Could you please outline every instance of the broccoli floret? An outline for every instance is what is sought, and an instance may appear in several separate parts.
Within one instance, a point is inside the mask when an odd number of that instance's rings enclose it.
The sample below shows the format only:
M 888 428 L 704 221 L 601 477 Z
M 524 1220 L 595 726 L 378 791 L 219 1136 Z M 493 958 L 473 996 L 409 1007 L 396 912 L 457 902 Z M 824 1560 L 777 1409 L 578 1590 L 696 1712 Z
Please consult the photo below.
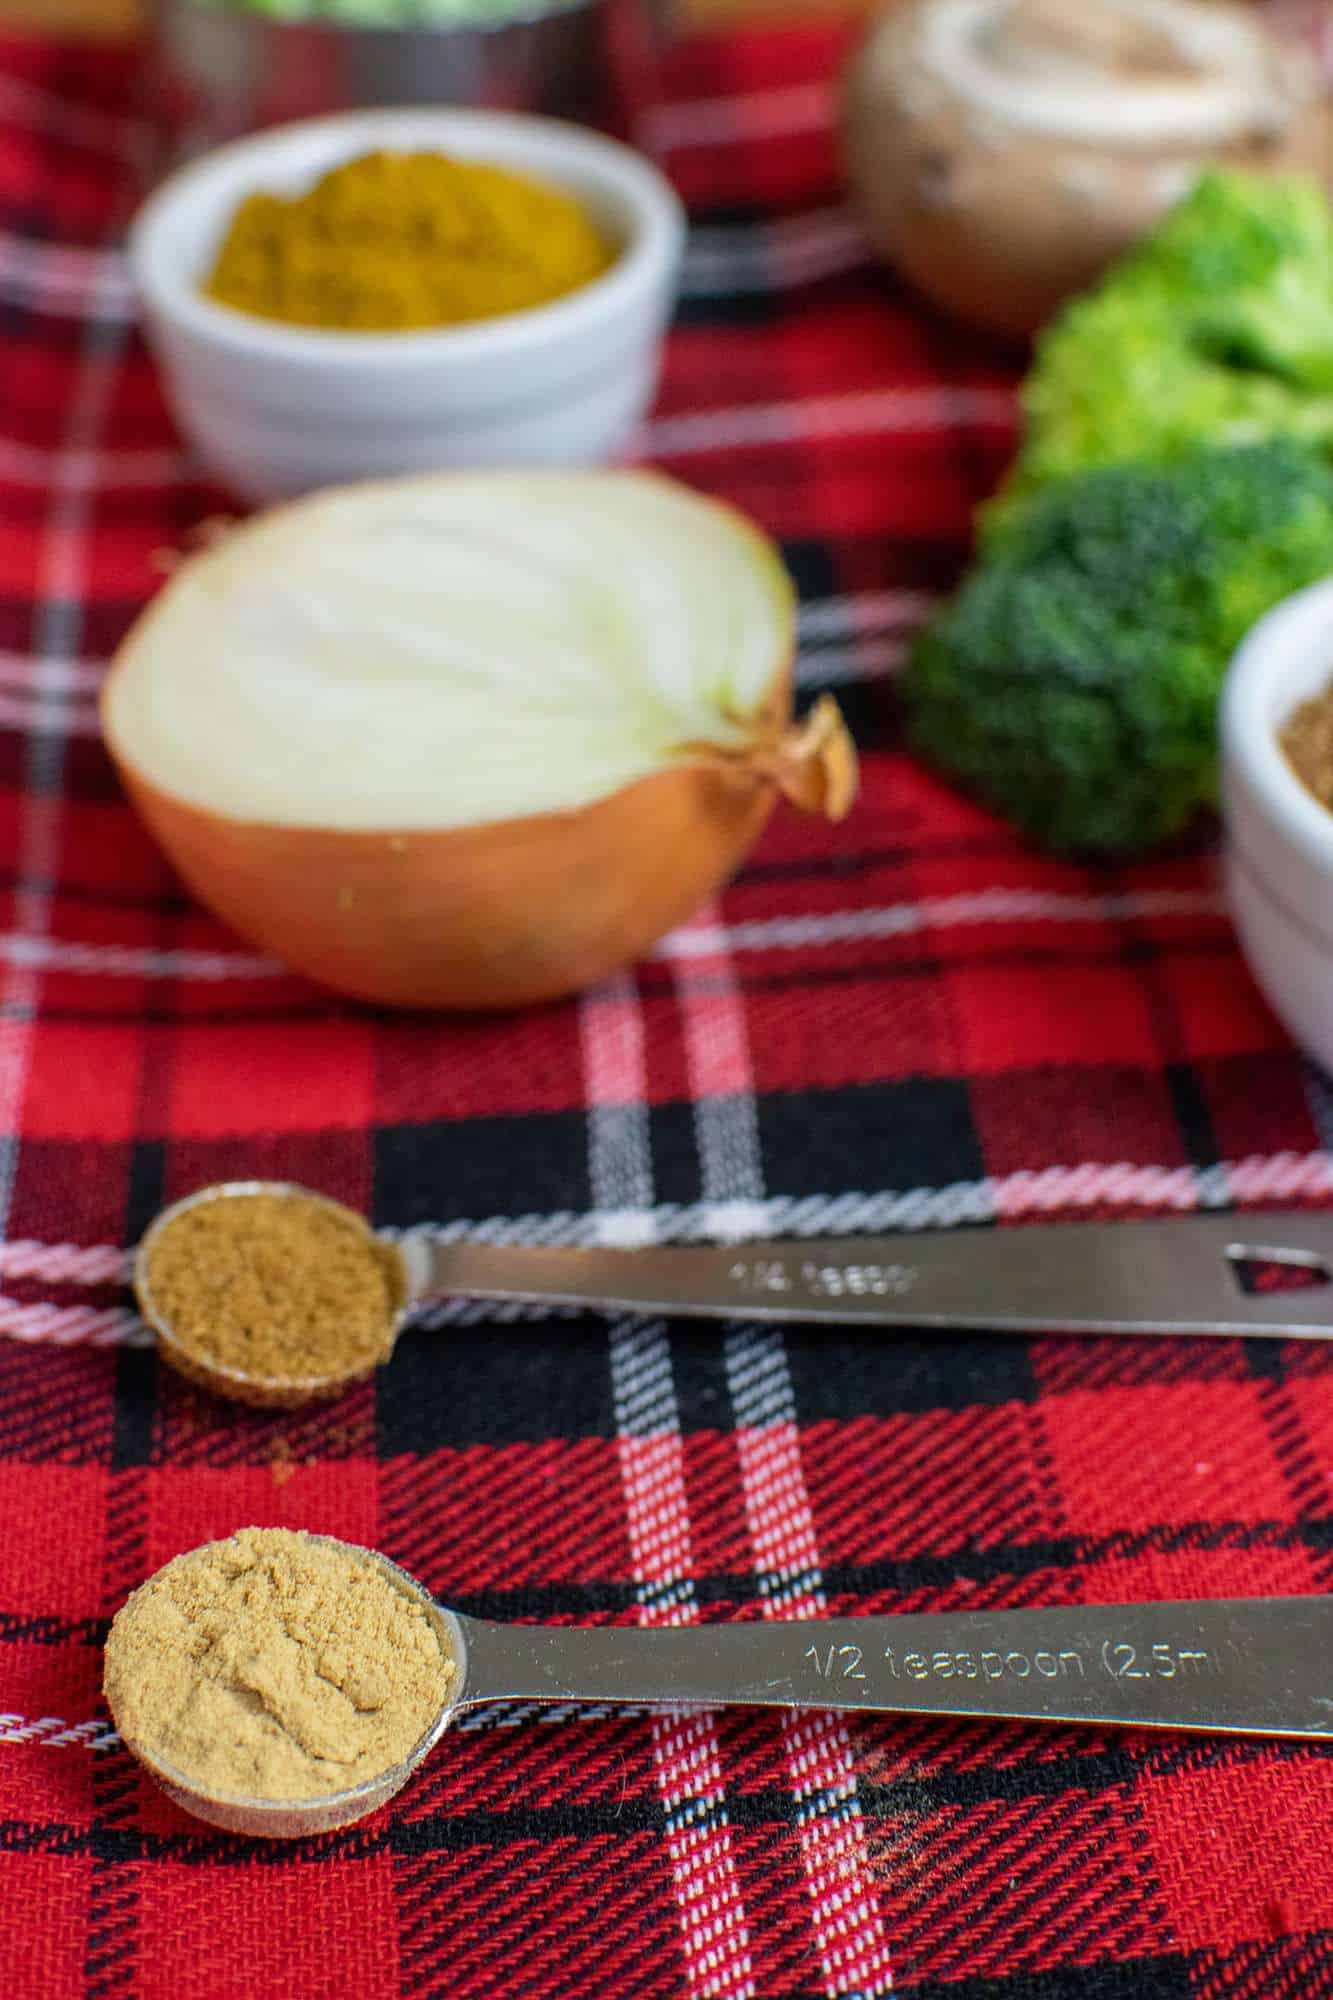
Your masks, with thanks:
M 1025 443 L 1008 486 L 987 517 L 988 526 L 1011 515 L 1016 501 L 1051 480 L 1091 466 L 1133 459 L 1167 460 L 1199 444 L 1228 444 L 1288 435 L 1333 448 L 1333 212 L 1316 184 L 1213 170 L 1096 289 L 1072 302 L 1039 341 L 1023 393 Z
M 917 646 L 905 683 L 910 742 L 1041 843 L 1057 851 L 1132 853 L 1174 835 L 1215 792 L 1215 706 L 1230 654 L 1251 625 L 1284 596 L 1333 570 L 1333 469 L 1310 447 L 1278 439 L 1257 446 L 1202 448 L 1168 466 L 1122 465 L 1080 473 L 1036 496 L 993 538 L 983 560 Z

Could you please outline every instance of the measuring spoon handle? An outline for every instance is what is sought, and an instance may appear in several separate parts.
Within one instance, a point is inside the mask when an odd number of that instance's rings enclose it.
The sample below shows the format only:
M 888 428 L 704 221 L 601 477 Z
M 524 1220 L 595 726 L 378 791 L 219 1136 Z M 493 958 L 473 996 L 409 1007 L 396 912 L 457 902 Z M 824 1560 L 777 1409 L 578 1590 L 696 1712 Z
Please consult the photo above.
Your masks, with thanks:
M 995 1332 L 1180 1333 L 1326 1339 L 1333 1335 L 1333 1212 L 1277 1215 L 1248 1213 L 1126 1223 L 1046 1224 L 717 1247 L 655 1247 L 620 1250 L 497 1246 L 473 1241 L 440 1244 L 405 1238 L 403 1248 L 416 1298 L 443 1295 L 680 1315 L 943 1328 L 984 1328 Z M 1240 1280 L 1245 1262 L 1285 1264 L 1326 1281 L 1297 1289 L 1247 1293 Z
M 463 1667 L 462 1706 L 495 1700 L 695 1706 L 748 1705 L 1024 1719 L 1320 1738 L 1333 1738 L 1333 1597 L 1259 1599 L 948 1613 L 642 1629 L 502 1625 L 450 1614 Z

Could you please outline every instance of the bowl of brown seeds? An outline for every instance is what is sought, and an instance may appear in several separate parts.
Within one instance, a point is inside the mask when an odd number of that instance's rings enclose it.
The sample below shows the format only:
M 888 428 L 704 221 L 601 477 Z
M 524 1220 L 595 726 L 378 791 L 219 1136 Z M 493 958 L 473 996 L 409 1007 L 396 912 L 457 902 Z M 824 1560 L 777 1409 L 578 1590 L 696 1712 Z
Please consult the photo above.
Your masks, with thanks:
M 1297 594 L 1260 621 L 1236 654 L 1224 689 L 1221 720 L 1221 801 L 1225 824 L 1224 870 L 1229 906 L 1250 968 L 1267 1001 L 1297 1042 L 1327 1070 L 1333 1071 L 1333 578 Z

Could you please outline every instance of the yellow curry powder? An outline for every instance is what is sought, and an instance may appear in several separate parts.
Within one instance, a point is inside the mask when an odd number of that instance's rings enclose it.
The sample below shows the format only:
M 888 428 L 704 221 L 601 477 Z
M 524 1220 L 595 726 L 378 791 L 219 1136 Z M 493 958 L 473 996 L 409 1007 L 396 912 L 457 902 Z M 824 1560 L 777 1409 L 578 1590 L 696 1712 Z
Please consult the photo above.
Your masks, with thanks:
M 432 153 L 378 151 L 333 168 L 307 193 L 293 197 L 256 192 L 238 207 L 204 289 L 206 296 L 253 315 L 303 326 L 354 331 L 400 331 L 448 326 L 507 314 L 555 300 L 599 276 L 616 254 L 581 203 L 562 189 L 499 166 Z

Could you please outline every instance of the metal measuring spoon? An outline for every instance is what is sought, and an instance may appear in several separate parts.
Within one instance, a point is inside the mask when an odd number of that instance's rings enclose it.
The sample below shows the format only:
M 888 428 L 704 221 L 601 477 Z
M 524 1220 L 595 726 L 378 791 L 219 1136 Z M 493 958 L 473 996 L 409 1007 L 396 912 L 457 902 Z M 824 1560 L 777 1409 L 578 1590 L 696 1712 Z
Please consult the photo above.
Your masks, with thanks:
M 132 1279 L 141 1309 L 172 1365 L 221 1395 L 259 1405 L 290 1407 L 339 1393 L 389 1359 L 397 1335 L 413 1308 L 446 1296 L 694 1316 L 1020 1333 L 1055 1332 L 1333 1339 L 1333 1213 L 1196 1215 L 1169 1221 L 1028 1225 L 1014 1229 L 910 1232 L 886 1236 L 718 1246 L 617 1249 L 546 1248 L 375 1236 L 361 1215 L 288 1182 L 235 1182 L 208 1186 L 160 1213 L 138 1247 Z M 276 1379 L 219 1367 L 183 1344 L 153 1298 L 149 1273 L 154 1242 L 177 1214 L 200 1203 L 256 1194 L 296 1195 L 324 1206 L 364 1233 L 390 1270 L 395 1314 L 379 1361 L 339 1373 Z M 1286 1265 L 1315 1282 L 1300 1289 L 1246 1293 L 1239 1278 L 1246 1263 Z
M 422 1606 L 455 1669 L 442 1710 L 406 1758 L 373 1780 L 316 1799 L 274 1800 L 208 1793 L 128 1739 L 128 1748 L 165 1791 L 189 1813 L 235 1833 L 276 1839 L 316 1834 L 352 1824 L 391 1799 L 457 1716 L 481 1704 L 503 1701 L 678 1707 L 760 1706 L 1136 1726 L 1276 1737 L 1333 1738 L 1333 1596 L 951 1612 L 647 1629 L 499 1624 L 458 1614 L 438 1604 L 415 1578 L 378 1552 L 357 1549 Z

